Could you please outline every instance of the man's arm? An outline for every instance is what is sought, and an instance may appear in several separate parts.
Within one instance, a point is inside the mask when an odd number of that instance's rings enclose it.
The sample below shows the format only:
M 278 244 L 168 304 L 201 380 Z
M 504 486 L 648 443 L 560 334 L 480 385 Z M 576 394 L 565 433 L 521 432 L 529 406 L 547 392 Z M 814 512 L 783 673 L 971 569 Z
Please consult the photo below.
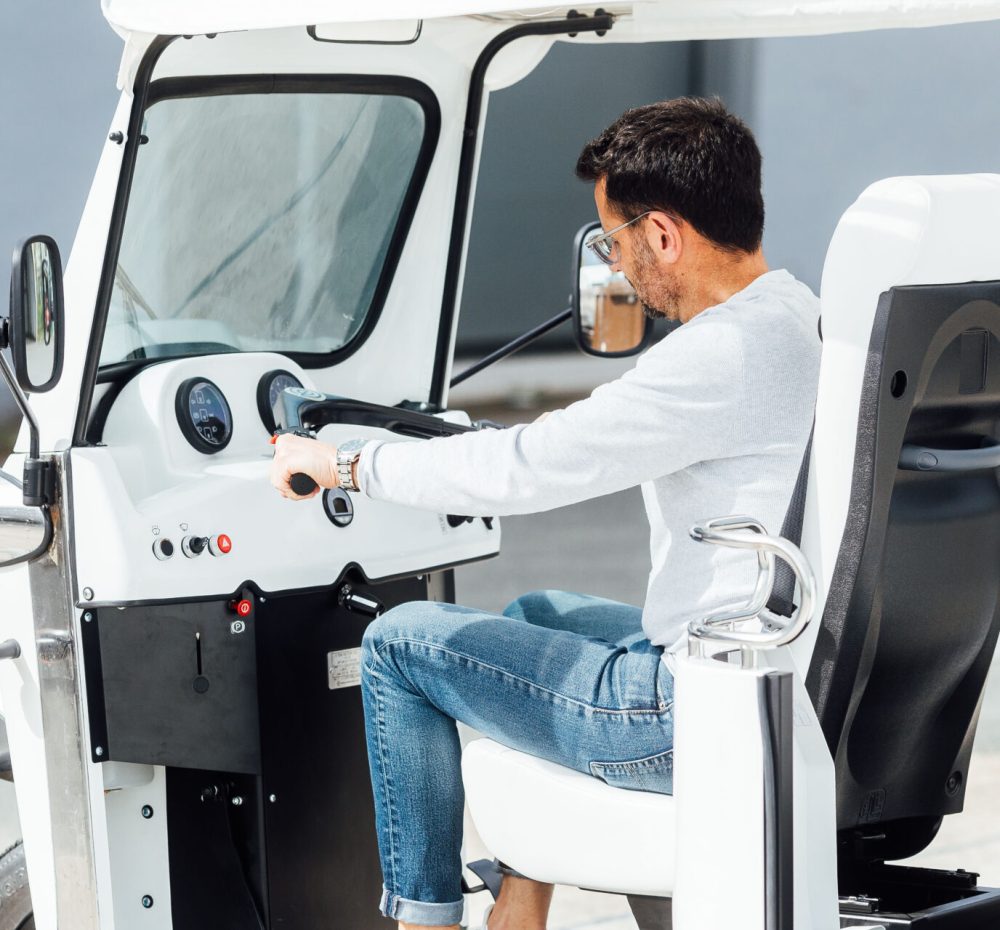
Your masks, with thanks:
M 422 441 L 369 443 L 362 452 L 357 471 L 357 484 L 371 497 L 440 512 L 498 516 L 542 511 L 621 490 L 708 459 L 739 454 L 740 409 L 743 393 L 742 361 L 737 335 L 722 322 L 673 333 L 643 356 L 635 368 L 617 380 L 598 387 L 590 397 L 529 424 Z

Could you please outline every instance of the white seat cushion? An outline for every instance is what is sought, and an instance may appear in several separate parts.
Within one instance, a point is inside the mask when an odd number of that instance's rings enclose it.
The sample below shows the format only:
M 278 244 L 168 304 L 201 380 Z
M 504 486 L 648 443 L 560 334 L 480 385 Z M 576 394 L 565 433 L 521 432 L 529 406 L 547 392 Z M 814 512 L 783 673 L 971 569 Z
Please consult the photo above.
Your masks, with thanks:
M 611 787 L 601 780 L 500 745 L 486 738 L 469 743 L 463 754 L 463 779 L 472 816 L 483 842 L 494 856 L 533 879 L 605 891 L 672 897 L 675 871 L 675 801 L 673 796 Z

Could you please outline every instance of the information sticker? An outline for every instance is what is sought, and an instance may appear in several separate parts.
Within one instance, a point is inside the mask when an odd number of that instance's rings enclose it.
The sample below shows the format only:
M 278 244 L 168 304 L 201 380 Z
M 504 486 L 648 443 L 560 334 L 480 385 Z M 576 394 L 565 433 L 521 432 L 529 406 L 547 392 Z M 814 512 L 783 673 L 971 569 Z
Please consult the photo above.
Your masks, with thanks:
M 330 690 L 360 685 L 361 677 L 361 647 L 328 652 L 328 684 Z

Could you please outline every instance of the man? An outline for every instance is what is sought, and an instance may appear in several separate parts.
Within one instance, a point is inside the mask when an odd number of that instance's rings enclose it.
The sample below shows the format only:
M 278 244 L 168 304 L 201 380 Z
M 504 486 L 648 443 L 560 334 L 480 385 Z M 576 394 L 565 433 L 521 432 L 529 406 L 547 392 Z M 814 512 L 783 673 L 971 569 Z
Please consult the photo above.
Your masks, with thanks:
M 340 458 L 340 482 L 375 498 L 447 513 L 501 515 L 545 510 L 641 484 L 650 525 L 652 567 L 644 610 L 582 595 L 543 591 L 518 599 L 501 617 L 452 605 L 419 602 L 397 606 L 371 625 L 364 640 L 362 686 L 385 891 L 380 908 L 403 928 L 456 927 L 462 913 L 460 848 L 463 804 L 457 719 L 505 744 L 627 788 L 669 793 L 672 788 L 673 679 L 661 655 L 683 647 L 687 623 L 723 605 L 746 602 L 757 574 L 753 553 L 699 547 L 687 538 L 688 527 L 705 518 L 732 513 L 751 513 L 771 529 L 781 526 L 810 429 L 819 366 L 818 300 L 786 271 L 769 271 L 761 250 L 763 223 L 759 151 L 748 128 L 715 100 L 683 98 L 628 111 L 581 152 L 576 173 L 593 187 L 604 233 L 590 243 L 596 255 L 629 278 L 648 312 L 683 324 L 641 356 L 635 368 L 585 399 L 531 424 L 421 442 L 373 442 Z M 489 930 L 544 930 L 552 888 L 519 876 L 507 876 L 488 921 Z M 337 450 L 315 441 L 284 435 L 277 442 L 271 482 L 288 498 L 290 474 L 304 471 L 326 488 L 338 484 Z

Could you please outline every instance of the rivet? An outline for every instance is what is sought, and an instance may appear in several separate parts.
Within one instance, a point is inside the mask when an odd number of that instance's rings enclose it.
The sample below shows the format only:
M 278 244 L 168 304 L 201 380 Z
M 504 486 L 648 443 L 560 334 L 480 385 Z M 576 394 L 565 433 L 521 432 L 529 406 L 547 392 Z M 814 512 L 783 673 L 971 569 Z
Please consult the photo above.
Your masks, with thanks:
M 104 754 L 104 748 L 101 746 L 96 746 L 94 752 L 95 756 L 101 758 Z
M 234 806 L 242 806 L 244 802 L 243 798 L 238 795 L 232 797 L 231 802 Z
M 141 816 L 145 819 L 151 819 L 154 814 L 153 808 L 149 805 L 144 805 L 141 809 Z
M 109 140 L 119 145 L 124 141 L 124 134 L 120 131 L 113 131 L 109 136 Z
M 270 794 L 268 799 L 270 803 L 274 803 L 278 800 L 276 794 L 271 793 L 273 794 Z
M 82 592 L 83 599 L 88 601 L 93 600 L 94 596 L 94 592 L 92 588 L 88 587 L 85 587 Z
M 153 908 L 154 901 L 151 895 L 144 895 L 141 900 L 142 907 L 148 909 Z
M 92 621 L 93 617 L 92 612 L 88 611 L 83 614 L 83 620 L 88 623 Z

